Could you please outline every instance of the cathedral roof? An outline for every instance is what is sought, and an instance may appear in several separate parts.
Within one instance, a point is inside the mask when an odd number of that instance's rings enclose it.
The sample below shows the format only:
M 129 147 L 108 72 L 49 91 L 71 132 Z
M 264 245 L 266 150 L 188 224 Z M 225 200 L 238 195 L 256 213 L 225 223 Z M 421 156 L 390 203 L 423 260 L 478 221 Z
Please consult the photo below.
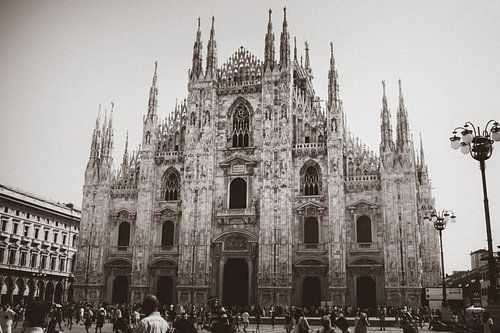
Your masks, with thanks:
M 222 86 L 226 86 L 246 84 L 260 84 L 261 77 L 262 63 L 258 58 L 242 46 L 219 68 L 219 84 Z

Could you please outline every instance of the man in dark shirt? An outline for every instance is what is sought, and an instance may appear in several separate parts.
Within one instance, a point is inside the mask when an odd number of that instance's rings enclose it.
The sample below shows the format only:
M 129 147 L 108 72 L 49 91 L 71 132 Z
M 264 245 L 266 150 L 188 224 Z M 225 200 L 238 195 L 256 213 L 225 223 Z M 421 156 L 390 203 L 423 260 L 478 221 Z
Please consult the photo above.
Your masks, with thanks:
M 182 333 L 195 333 L 196 331 L 195 327 L 191 321 L 186 318 L 188 318 L 188 314 L 186 313 L 182 313 L 181 317 L 176 321 L 174 322 L 173 326 L 175 330 L 175 332 Z
M 25 314 L 25 318 L 27 322 L 27 327 L 36 328 L 40 328 L 40 331 L 42 331 L 44 326 L 45 321 L 45 317 L 48 311 L 48 307 L 41 301 L 38 296 L 34 301 L 29 303 L 26 308 Z

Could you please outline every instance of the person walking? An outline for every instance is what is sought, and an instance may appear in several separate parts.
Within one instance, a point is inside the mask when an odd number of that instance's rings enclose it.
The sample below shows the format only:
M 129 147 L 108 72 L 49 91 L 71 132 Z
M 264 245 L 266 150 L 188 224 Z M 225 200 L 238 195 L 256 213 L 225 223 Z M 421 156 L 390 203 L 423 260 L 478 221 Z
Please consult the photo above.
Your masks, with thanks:
M 368 318 L 366 317 L 366 313 L 362 312 L 360 312 L 358 317 L 358 321 L 357 322 L 355 327 L 354 325 L 354 332 L 357 333 L 366 333 L 368 332 L 368 328 L 370 325 L 369 321 L 368 323 Z
M 245 310 L 242 314 L 243 331 L 243 332 L 247 332 L 246 328 L 247 329 L 249 325 L 249 320 L 250 316 L 248 312 L 246 311 Z
M 196 333 L 196 330 L 192 321 L 188 319 L 188 315 L 185 311 L 184 313 L 182 313 L 179 319 L 174 322 L 173 327 L 177 333 Z
M 494 324 L 489 312 L 487 311 L 486 311 L 483 313 L 482 320 L 483 333 L 493 333 L 493 324 Z
M 256 333 L 258 332 L 260 333 L 260 325 L 262 320 L 261 316 L 261 312 L 259 308 L 256 312 L 255 317 L 256 330 L 255 331 Z
M 95 333 L 102 333 L 102 328 L 104 324 L 105 320 L 105 312 L 104 308 L 100 308 L 96 313 L 96 320 Z
M 296 308 L 292 316 L 294 321 L 294 326 L 292 332 L 295 333 L 308 333 L 310 327 L 304 314 L 303 310 L 300 308 Z
M 276 312 L 274 306 L 272 306 L 270 311 L 271 317 L 271 323 L 273 330 L 275 326 L 276 315 Z
M 135 329 L 133 333 L 166 333 L 169 331 L 170 327 L 168 323 L 160 314 L 158 310 L 159 302 L 156 296 L 152 295 L 147 295 L 144 299 L 142 307 L 143 312 L 145 313 L 145 317 L 141 320 Z
M 322 328 L 317 331 L 317 333 L 335 333 L 335 329 L 332 327 L 331 322 L 329 315 L 326 315 L 321 318 L 321 320 Z
M 380 327 L 379 330 L 386 330 L 385 319 L 386 313 L 386 309 L 383 307 L 381 307 L 380 306 L 378 315 L 379 319 L 379 323 Z
M 12 331 L 12 327 L 14 319 L 14 317 L 16 314 L 11 308 L 10 304 L 6 304 L 0 313 L 0 324 L 1 332 L 6 333 L 11 333 Z
M 335 322 L 335 326 L 337 326 L 342 332 L 343 333 L 347 333 L 349 328 L 349 324 L 347 320 L 344 316 L 342 312 L 341 311 L 338 315 L 338 317 Z
M 166 315 L 167 321 L 170 327 L 172 327 L 173 324 L 176 319 L 177 315 L 177 314 L 174 308 L 174 305 L 171 304 L 168 310 L 167 309 Z
M 293 327 L 293 325 L 292 316 L 291 316 L 289 311 L 288 310 L 285 314 L 284 319 L 284 327 L 286 331 L 286 333 L 290 333 L 292 331 Z
M 34 301 L 29 303 L 26 308 L 25 315 L 25 322 L 23 326 L 24 333 L 43 333 L 43 329 L 45 321 L 45 317 L 47 312 L 47 308 L 42 302 L 39 297 L 36 297 Z
M 89 333 L 89 330 L 92 325 L 93 318 L 92 317 L 92 313 L 90 309 L 90 308 L 87 307 L 85 310 L 84 315 L 84 320 L 83 318 L 85 329 L 86 329 L 86 333 Z M 54 330 L 55 328 L 55 323 L 54 325 Z M 49 324 L 50 326 L 50 323 Z

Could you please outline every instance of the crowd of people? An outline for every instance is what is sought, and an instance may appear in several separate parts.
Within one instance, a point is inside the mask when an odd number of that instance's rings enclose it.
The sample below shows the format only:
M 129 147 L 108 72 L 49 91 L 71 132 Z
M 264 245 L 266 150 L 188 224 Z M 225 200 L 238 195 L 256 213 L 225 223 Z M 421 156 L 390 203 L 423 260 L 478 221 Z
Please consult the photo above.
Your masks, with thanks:
M 369 317 L 377 317 L 378 330 L 386 330 L 386 317 L 393 317 L 405 333 L 416 333 L 427 321 L 430 328 L 436 329 L 440 313 L 432 313 L 427 307 L 413 308 L 382 307 L 361 309 L 349 306 L 330 306 L 306 307 L 284 306 L 255 306 L 245 307 L 233 306 L 225 307 L 219 304 L 218 298 L 211 297 L 205 306 L 185 305 L 171 306 L 161 305 L 155 296 L 151 295 L 145 298 L 142 304 L 111 304 L 78 302 L 63 305 L 45 302 L 40 299 L 36 299 L 26 305 L 22 303 L 15 306 L 3 305 L 0 314 L 0 333 L 11 333 L 13 328 L 21 324 L 23 328 L 23 333 L 56 333 L 71 330 L 74 324 L 84 325 L 87 333 L 101 333 L 105 323 L 111 323 L 113 333 L 173 333 L 195 333 L 201 329 L 217 333 L 249 332 L 250 318 L 255 326 L 255 333 L 259 332 L 265 316 L 274 329 L 279 316 L 282 329 L 287 333 L 306 333 L 311 331 L 307 318 L 320 317 L 322 328 L 317 333 L 332 333 L 336 332 L 348 333 L 350 324 L 346 317 L 354 318 L 354 333 L 365 333 L 370 325 Z M 488 313 L 485 313 L 481 321 L 484 333 L 490 333 L 493 324 Z

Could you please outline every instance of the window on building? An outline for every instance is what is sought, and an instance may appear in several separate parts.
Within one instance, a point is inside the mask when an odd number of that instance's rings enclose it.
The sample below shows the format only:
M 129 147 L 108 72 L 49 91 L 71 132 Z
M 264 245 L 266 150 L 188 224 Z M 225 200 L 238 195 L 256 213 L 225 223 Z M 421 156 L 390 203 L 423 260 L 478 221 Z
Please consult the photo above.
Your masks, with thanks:
M 9 255 L 9 259 L 8 261 L 9 265 L 13 265 L 15 264 L 16 256 L 16 251 L 14 250 L 10 250 Z
M 44 240 L 47 241 L 48 241 L 49 235 L 49 231 L 47 230 L 45 230 Z
M 47 267 L 47 256 L 42 256 L 41 259 L 41 267 L 42 269 L 46 269 Z
M 6 232 L 7 228 L 8 221 L 6 220 L 2 220 L 2 224 L 1 229 L 2 227 L 2 232 Z
M 304 196 L 308 196 L 319 195 L 321 191 L 321 183 L 320 170 L 318 164 L 309 162 L 304 165 L 301 170 L 301 191 Z
M 50 265 L 50 269 L 53 270 L 55 270 L 56 266 L 56 259 L 55 257 L 51 257 Z
M 37 239 L 39 238 L 39 231 L 40 229 L 39 228 L 35 228 L 34 238 Z
M 16 214 L 15 212 L 16 216 L 19 216 L 20 212 L 19 210 L 16 210 Z
M 65 261 L 66 263 L 65 259 L 60 259 L 60 264 L 59 269 L 61 272 L 65 272 Z
M 58 234 L 56 231 L 53 235 L 53 242 L 56 243 L 58 242 Z
M 18 223 L 14 223 L 13 225 L 13 229 L 12 233 L 15 234 L 17 234 L 18 230 Z
M 31 216 L 30 213 L 27 213 L 26 216 L 27 219 L 30 219 Z
M 65 246 L 66 244 L 67 236 L 65 233 L 63 236 L 62 242 Z
M 161 245 L 164 246 L 172 246 L 174 243 L 174 223 L 171 221 L 165 221 L 162 226 L 162 234 Z
M 241 178 L 236 178 L 230 182 L 230 191 L 229 196 L 230 194 L 229 207 L 231 209 L 241 209 L 247 207 L 247 184 L 245 180 Z
M 178 172 L 176 170 L 172 169 L 165 174 L 163 182 L 164 184 L 164 200 L 169 201 L 177 200 L 179 199 L 180 191 L 180 176 Z
M 318 244 L 319 242 L 319 228 L 318 221 L 316 218 L 312 217 L 307 217 L 309 218 L 305 219 L 304 226 L 304 243 L 307 244 Z
M 372 237 L 371 222 L 370 218 L 364 215 L 358 218 L 356 222 L 356 226 L 357 242 L 360 243 L 371 243 L 372 241 Z
M 4 212 L 6 213 L 10 212 L 9 211 L 8 207 L 4 207 Z
M 26 252 L 22 252 L 21 255 L 20 262 L 20 266 L 24 266 L 22 267 L 26 266 L 27 253 Z
M 24 237 L 28 237 L 29 233 L 29 226 L 24 226 L 23 235 Z
M 0 263 L 3 263 L 5 254 L 5 250 L 4 248 L 0 248 Z
M 118 247 L 127 247 L 129 246 L 130 236 L 130 224 L 127 222 L 122 222 L 119 227 L 118 238 Z
M 37 254 L 33 253 L 31 255 L 30 263 L 30 267 L 34 268 L 35 267 L 36 267 L 37 258 Z
M 236 106 L 233 112 L 233 118 L 232 141 L 232 147 L 249 147 L 250 129 L 250 114 L 248 109 L 246 105 L 242 102 Z

